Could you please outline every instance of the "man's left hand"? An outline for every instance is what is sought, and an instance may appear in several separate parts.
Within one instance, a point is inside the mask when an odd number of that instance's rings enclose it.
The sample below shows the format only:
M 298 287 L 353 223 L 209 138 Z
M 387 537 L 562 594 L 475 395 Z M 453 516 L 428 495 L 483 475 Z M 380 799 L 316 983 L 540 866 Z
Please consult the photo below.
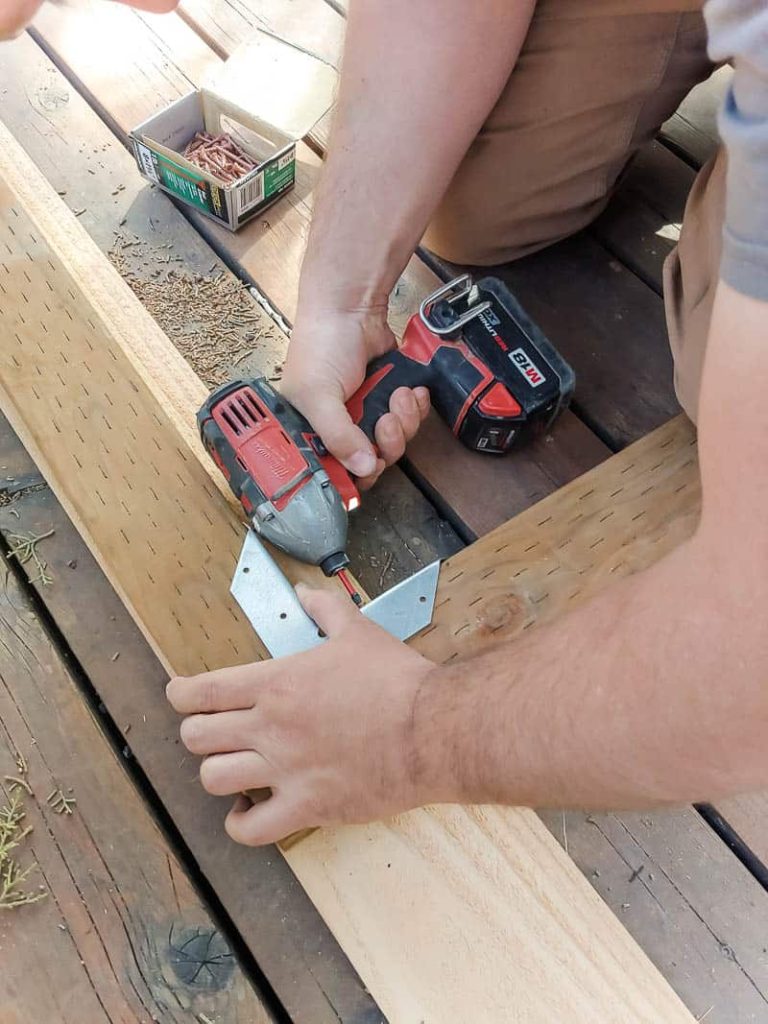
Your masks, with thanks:
M 181 738 L 191 753 L 204 756 L 200 774 L 204 788 L 214 795 L 241 794 L 250 789 L 271 789 L 272 797 L 255 805 L 241 795 L 226 819 L 226 830 L 234 840 L 249 845 L 269 844 L 305 827 L 370 821 L 413 808 L 436 798 L 436 780 L 444 781 L 445 771 L 437 766 L 441 750 L 432 723 L 420 724 L 426 692 L 438 684 L 436 666 L 364 618 L 345 594 L 297 587 L 304 608 L 329 638 L 316 649 L 290 657 L 210 672 L 191 678 L 174 678 L 166 690 L 171 705 L 182 715 Z

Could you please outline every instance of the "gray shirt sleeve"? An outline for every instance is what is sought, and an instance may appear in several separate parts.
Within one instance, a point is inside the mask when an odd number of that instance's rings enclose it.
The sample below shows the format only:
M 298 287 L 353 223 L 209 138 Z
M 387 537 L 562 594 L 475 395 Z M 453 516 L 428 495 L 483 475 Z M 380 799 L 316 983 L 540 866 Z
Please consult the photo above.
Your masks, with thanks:
M 716 61 L 732 60 L 736 71 L 720 117 L 720 131 L 728 156 L 726 214 L 721 275 L 727 283 L 743 293 L 768 301 L 768 0 L 707 0 L 704 9 L 708 27 L 710 56 Z

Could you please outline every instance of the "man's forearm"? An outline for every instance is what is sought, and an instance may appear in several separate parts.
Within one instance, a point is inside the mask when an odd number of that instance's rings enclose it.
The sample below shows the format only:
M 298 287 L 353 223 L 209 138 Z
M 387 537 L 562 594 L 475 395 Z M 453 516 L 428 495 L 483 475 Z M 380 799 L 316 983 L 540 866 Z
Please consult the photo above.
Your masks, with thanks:
M 470 661 L 437 672 L 424 687 L 418 704 L 417 731 L 427 761 L 440 768 L 432 787 L 438 800 L 519 805 L 618 808 L 643 807 L 702 799 L 757 786 L 765 776 L 765 744 L 768 710 L 764 679 L 766 656 L 751 643 L 734 658 L 734 645 L 751 610 L 723 589 L 716 565 L 708 566 L 695 540 L 654 568 L 623 582 L 568 617 Z M 717 595 L 717 615 L 711 595 Z
M 416 245 L 459 163 L 499 95 L 513 67 L 529 25 L 534 0 L 479 0 L 470 4 L 457 0 L 388 0 L 352 0 L 340 88 L 331 145 L 317 201 L 301 284 L 301 301 L 313 307 L 355 308 L 386 304 L 388 294 Z
M 768 304 L 739 294 L 721 284 L 715 306 L 701 403 L 700 454 L 705 497 L 701 524 L 694 538 L 657 565 L 620 583 L 565 617 L 481 656 L 435 672 L 421 688 L 415 715 L 416 741 L 427 791 L 433 799 L 547 806 L 637 807 L 712 798 L 765 785 L 768 780 L 768 632 L 764 622 L 768 596 L 768 533 L 764 523 L 768 500 L 768 419 L 761 382 L 768 365 Z

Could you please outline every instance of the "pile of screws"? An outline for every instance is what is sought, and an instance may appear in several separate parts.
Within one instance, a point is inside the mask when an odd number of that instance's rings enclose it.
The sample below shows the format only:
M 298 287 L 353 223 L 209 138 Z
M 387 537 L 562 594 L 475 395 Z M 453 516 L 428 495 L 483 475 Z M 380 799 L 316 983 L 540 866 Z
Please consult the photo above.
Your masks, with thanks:
M 232 184 L 258 166 L 246 152 L 225 132 L 215 136 L 206 131 L 196 133 L 183 152 L 185 158 L 211 174 L 224 184 Z
M 212 266 L 209 274 L 190 273 L 175 266 L 183 258 L 173 255 L 173 242 L 160 247 L 147 244 L 137 237 L 118 232 L 109 254 L 110 260 L 154 318 L 207 385 L 213 388 L 231 377 L 231 368 L 252 354 L 259 344 L 279 336 L 279 332 L 254 302 L 246 285 Z

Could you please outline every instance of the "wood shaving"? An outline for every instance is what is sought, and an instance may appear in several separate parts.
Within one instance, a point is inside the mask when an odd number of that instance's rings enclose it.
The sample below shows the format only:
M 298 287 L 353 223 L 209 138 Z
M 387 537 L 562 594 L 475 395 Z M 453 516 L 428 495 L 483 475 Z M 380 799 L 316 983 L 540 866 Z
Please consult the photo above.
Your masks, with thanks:
M 119 231 L 107 256 L 140 300 L 206 385 L 213 388 L 229 379 L 231 366 L 253 354 L 261 341 L 275 337 L 275 328 L 251 297 L 248 287 L 214 266 L 208 274 L 191 273 L 174 265 L 182 262 L 182 257 L 173 254 L 173 244 L 153 246 L 136 237 L 128 237 Z

